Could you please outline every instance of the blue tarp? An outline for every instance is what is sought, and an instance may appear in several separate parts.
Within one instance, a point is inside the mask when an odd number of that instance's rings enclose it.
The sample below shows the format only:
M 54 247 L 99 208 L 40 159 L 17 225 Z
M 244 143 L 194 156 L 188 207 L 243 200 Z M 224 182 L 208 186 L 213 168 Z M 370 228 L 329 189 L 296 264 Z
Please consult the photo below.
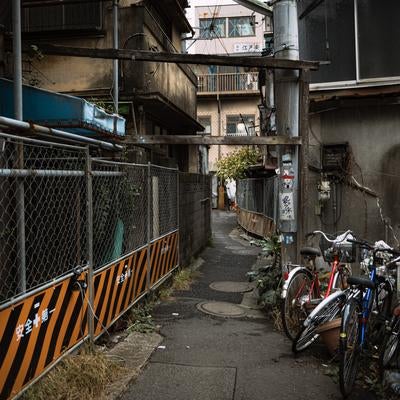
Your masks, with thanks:
M 103 136 L 121 138 L 125 136 L 125 119 L 118 115 L 108 113 L 101 108 L 81 98 L 49 91 L 26 85 L 23 85 L 23 120 L 35 123 L 36 124 L 60 129 L 77 134 L 94 137 Z M 11 118 L 14 118 L 13 101 L 13 81 L 0 78 L 0 115 Z

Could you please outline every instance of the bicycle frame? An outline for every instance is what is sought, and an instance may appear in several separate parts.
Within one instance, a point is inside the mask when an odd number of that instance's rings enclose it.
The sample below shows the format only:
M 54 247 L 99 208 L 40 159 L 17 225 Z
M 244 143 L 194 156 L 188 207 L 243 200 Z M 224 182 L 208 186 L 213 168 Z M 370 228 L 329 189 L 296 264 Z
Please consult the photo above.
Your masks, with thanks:
M 375 291 L 369 288 L 367 288 L 362 300 L 362 312 L 360 322 L 360 334 L 359 343 L 362 348 L 365 343 L 369 317 L 373 300 L 372 296 L 373 296 Z M 371 269 L 370 275 L 369 277 L 372 282 L 376 282 L 376 268 L 374 264 Z
M 339 260 L 339 256 L 335 254 L 334 259 L 332 265 L 331 274 L 330 272 L 330 277 L 327 290 L 326 290 L 324 298 L 327 298 L 331 293 L 335 280 L 335 276 L 339 266 L 340 261 Z
M 283 286 L 282 294 L 282 298 L 285 298 L 287 289 L 292 278 L 298 270 L 307 270 L 310 275 L 312 279 L 312 283 L 310 287 L 309 294 L 309 299 L 313 298 L 312 294 L 315 293 L 315 297 L 321 297 L 321 291 L 318 273 L 315 268 L 311 271 L 307 268 L 300 266 L 298 266 L 289 273 L 288 277 Z M 333 261 L 331 265 L 331 269 L 329 281 L 328 286 L 323 297 L 326 298 L 332 293 L 332 289 L 335 283 L 335 276 L 339 268 L 340 263 L 339 256 L 335 255 Z M 299 288 L 299 293 L 302 291 L 303 287 Z

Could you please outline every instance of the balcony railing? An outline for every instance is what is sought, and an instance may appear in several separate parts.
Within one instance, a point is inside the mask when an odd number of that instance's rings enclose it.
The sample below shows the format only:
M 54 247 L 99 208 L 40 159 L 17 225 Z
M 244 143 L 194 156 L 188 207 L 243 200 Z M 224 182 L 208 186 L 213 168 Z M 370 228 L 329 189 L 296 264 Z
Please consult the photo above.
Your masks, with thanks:
M 251 92 L 256 93 L 258 90 L 258 72 L 247 72 L 243 73 L 233 73 L 211 74 L 202 74 L 198 75 L 198 93 L 234 93 Z

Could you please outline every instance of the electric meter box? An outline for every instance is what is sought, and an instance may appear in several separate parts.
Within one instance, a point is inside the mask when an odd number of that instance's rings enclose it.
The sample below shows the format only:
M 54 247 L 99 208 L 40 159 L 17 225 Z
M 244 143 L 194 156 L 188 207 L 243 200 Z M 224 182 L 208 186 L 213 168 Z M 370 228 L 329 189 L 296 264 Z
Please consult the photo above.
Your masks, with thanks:
M 348 169 L 349 153 L 349 147 L 348 143 L 341 143 L 337 144 L 327 144 L 323 145 L 322 154 L 322 167 L 324 173 L 329 173 L 333 174 L 338 173 L 347 173 Z

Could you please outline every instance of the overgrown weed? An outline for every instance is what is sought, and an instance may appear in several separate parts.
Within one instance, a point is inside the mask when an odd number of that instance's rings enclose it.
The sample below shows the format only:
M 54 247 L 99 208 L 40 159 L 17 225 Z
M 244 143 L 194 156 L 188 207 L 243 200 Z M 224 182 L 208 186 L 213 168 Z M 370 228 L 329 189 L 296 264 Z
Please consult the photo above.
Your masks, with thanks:
M 90 352 L 83 347 L 79 354 L 67 356 L 44 377 L 27 391 L 22 398 L 24 400 L 41 400 L 45 399 L 60 400 L 77 400 L 81 399 L 92 400 L 101 400 L 105 399 L 102 393 L 108 385 L 119 378 L 126 370 L 120 363 L 110 358 L 105 354 L 100 352 Z

